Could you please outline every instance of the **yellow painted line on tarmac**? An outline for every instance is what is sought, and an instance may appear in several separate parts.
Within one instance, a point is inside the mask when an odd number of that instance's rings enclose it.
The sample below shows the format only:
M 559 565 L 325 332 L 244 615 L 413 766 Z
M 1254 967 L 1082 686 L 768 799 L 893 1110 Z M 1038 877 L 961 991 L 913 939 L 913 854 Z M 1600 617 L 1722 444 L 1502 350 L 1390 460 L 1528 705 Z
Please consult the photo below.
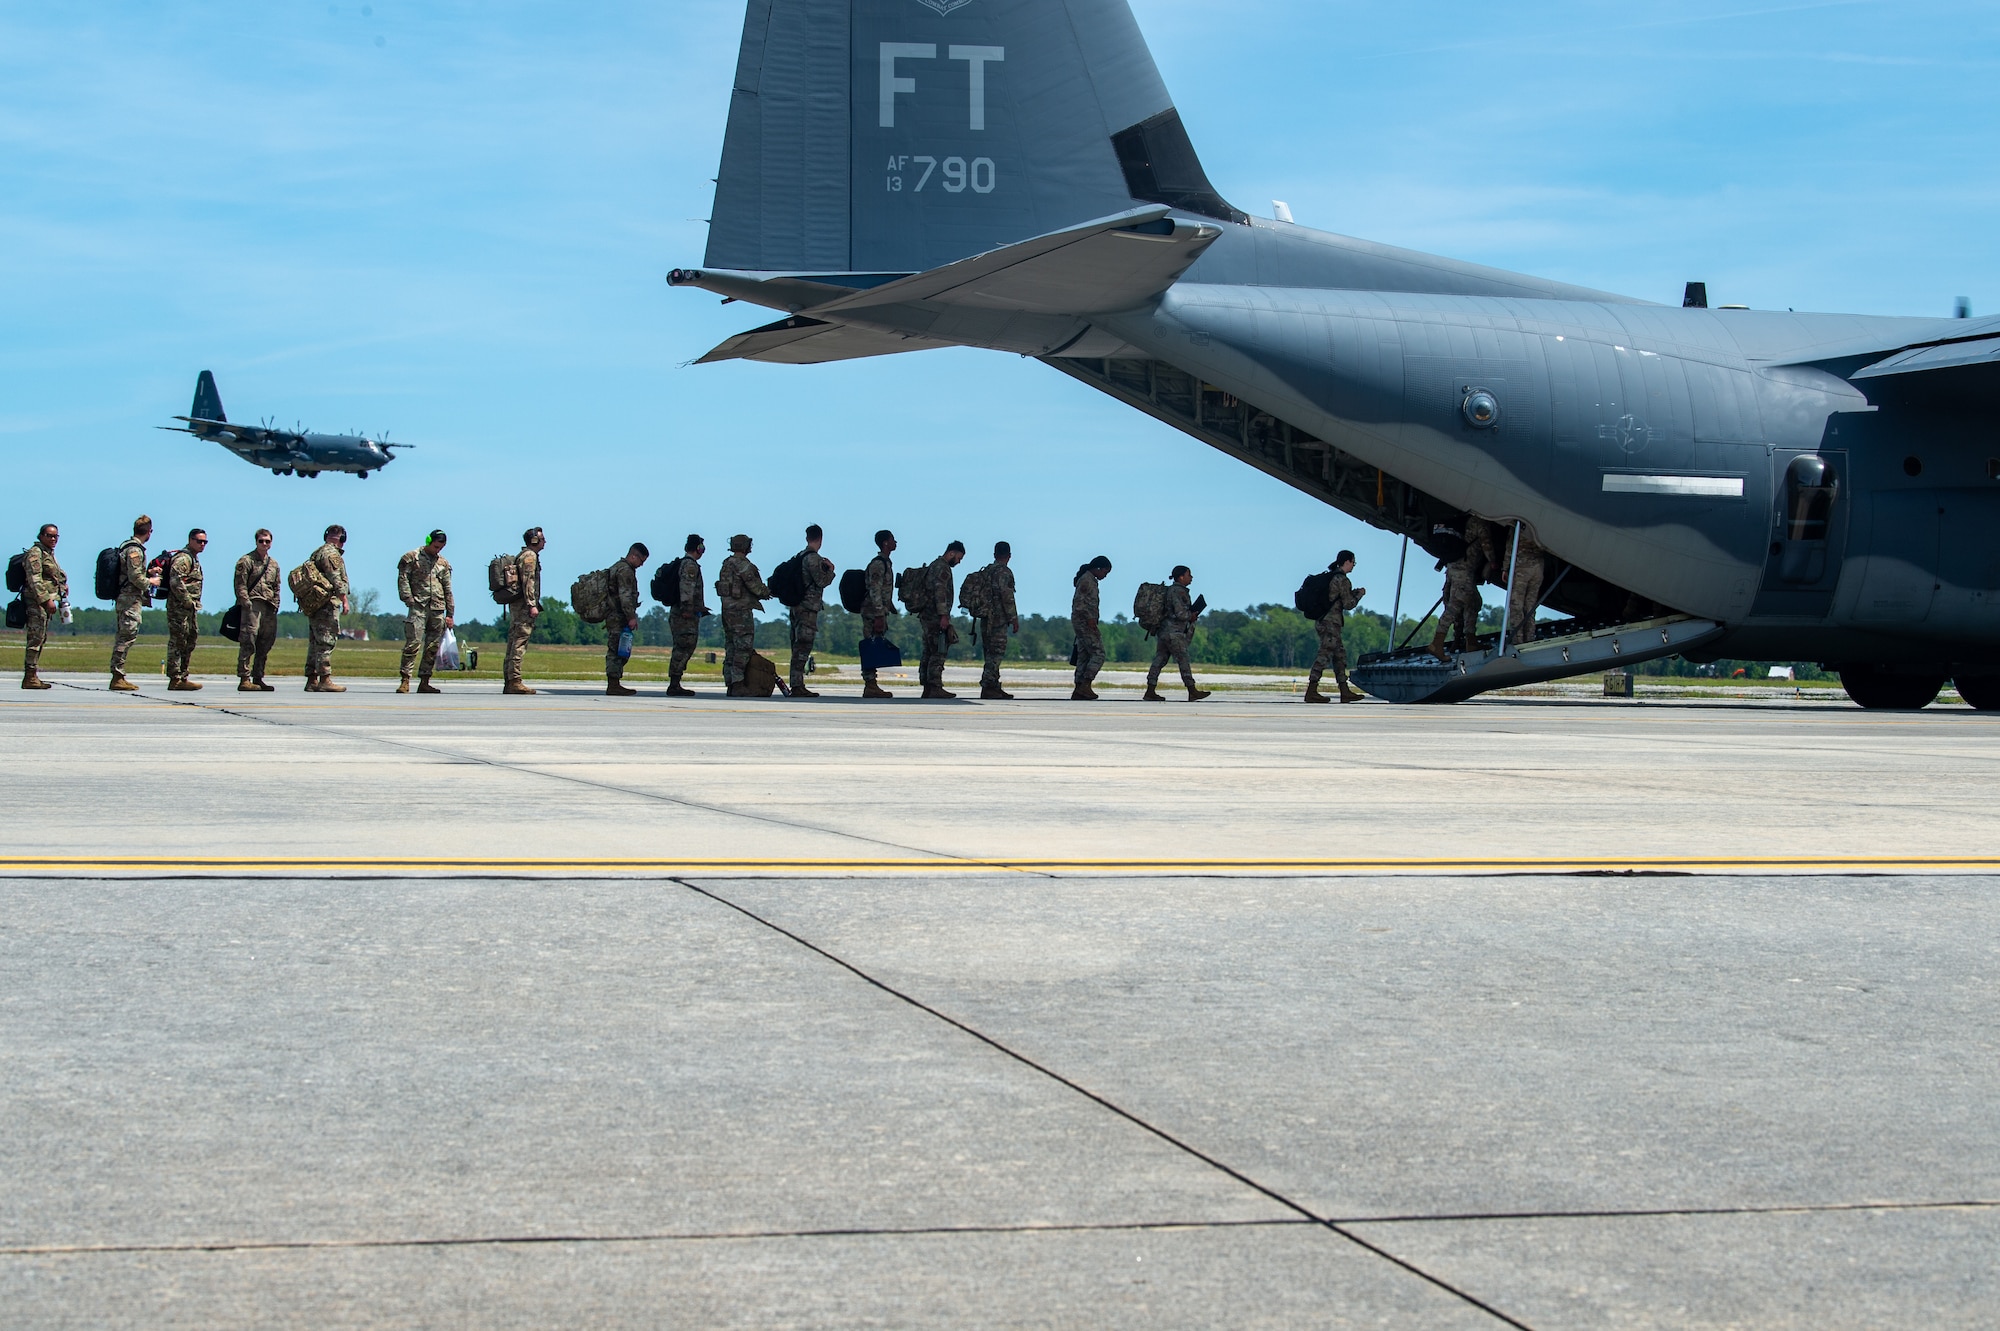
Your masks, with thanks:
M 1319 876 L 1370 874 L 1467 874 L 1694 873 L 1705 874 L 1808 873 L 2000 873 L 2000 856 L 1819 856 L 1375 858 L 1306 859 L 1210 858 L 1203 859 L 821 858 L 653 859 L 573 858 L 99 856 L 0 856 L 0 875 L 274 875 L 291 877 L 437 874 L 554 877 L 614 874 L 659 877 L 714 875 L 822 875 L 1022 873 L 1175 876 L 1202 874 L 1281 874 Z

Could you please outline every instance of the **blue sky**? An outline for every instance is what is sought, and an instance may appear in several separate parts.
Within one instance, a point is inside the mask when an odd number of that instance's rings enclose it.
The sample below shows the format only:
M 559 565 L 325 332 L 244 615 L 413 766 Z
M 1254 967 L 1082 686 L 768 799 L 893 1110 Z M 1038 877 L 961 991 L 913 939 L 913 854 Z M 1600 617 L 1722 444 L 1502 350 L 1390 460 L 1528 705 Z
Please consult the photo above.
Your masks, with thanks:
M 1174 562 L 1189 562 L 1213 604 L 1279 600 L 1342 544 L 1361 551 L 1371 604 L 1387 609 L 1395 543 L 1031 361 L 969 350 L 820 367 L 685 364 L 764 313 L 663 284 L 669 268 L 700 261 L 742 2 L 212 4 L 58 0 L 0 8 L 0 536 L 23 545 L 41 520 L 61 522 L 73 573 L 144 509 L 170 534 L 201 524 L 232 559 L 267 524 L 290 563 L 330 520 L 348 525 L 357 584 L 392 591 L 394 557 L 442 524 L 478 614 L 489 615 L 476 566 L 540 522 L 561 582 L 642 538 L 663 554 L 687 532 L 754 534 L 764 567 L 796 550 L 805 522 L 825 523 L 836 563 L 860 563 L 876 526 L 895 527 L 908 558 L 1010 538 L 1026 609 L 1066 611 L 1070 573 L 1099 551 L 1117 561 L 1112 603 Z M 2000 8 L 1966 3 L 1356 4 L 1311 0 L 1135 0 L 1134 7 L 1212 178 L 1229 199 L 1256 213 L 1285 198 L 1301 223 L 1666 301 L 1700 277 L 1717 303 L 1942 315 L 1961 294 L 1982 314 L 1999 307 Z M 197 370 L 214 369 L 232 416 L 384 430 L 420 446 L 378 477 L 276 478 L 156 425 L 187 408 Z M 1427 604 L 1437 578 L 1413 560 L 1411 600 Z

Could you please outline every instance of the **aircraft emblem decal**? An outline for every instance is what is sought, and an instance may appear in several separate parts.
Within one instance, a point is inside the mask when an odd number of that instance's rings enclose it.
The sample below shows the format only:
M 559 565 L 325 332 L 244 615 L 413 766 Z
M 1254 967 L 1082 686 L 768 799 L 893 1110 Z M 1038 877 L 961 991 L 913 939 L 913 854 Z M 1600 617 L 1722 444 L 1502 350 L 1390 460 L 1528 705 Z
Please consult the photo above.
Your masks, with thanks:
M 1631 413 L 1625 413 L 1613 425 L 1599 426 L 1599 438 L 1616 441 L 1622 452 L 1630 455 L 1643 452 L 1652 439 L 1654 432 L 1642 419 Z
M 919 3 L 943 16 L 947 16 L 953 12 L 970 4 L 973 0 L 918 0 Z

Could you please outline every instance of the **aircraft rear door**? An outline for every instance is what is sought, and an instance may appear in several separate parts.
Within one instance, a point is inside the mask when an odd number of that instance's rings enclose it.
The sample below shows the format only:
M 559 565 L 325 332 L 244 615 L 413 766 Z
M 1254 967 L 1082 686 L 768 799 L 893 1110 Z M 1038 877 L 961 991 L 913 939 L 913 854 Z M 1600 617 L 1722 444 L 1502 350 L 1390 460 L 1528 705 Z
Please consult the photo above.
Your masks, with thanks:
M 1846 451 L 1822 448 L 1813 450 L 1779 449 L 1772 454 L 1771 492 L 1773 499 L 1767 557 L 1761 587 L 1751 611 L 1754 616 L 1824 618 L 1830 609 L 1846 551 L 1849 508 Z

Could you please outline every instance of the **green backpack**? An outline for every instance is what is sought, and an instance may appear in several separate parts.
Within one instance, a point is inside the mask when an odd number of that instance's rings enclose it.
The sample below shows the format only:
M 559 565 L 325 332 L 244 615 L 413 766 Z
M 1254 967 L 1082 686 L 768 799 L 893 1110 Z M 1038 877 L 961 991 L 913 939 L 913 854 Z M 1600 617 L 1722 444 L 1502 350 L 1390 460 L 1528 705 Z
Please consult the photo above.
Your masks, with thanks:
M 973 618 L 982 620 L 990 617 L 992 610 L 992 574 L 988 568 L 982 568 L 966 575 L 961 584 L 959 595 L 959 605 Z

